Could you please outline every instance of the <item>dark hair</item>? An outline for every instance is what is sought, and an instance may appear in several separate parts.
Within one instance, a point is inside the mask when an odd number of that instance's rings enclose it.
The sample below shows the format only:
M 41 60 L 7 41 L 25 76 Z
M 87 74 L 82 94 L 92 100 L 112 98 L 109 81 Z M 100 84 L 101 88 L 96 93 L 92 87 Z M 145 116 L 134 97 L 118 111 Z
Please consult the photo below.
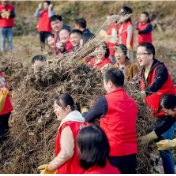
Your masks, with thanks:
M 54 39 L 54 33 L 53 35 L 52 33 L 48 35 L 47 38 L 48 40 L 49 37 L 53 37 Z
M 62 21 L 63 21 L 62 18 L 62 16 L 58 15 L 52 15 L 54 16 L 50 17 L 50 23 L 57 20 Z
M 81 28 L 85 29 L 87 25 L 87 24 L 86 20 L 83 18 L 78 18 L 80 19 L 76 19 L 75 23 L 81 27 Z
M 76 33 L 81 36 L 82 36 L 83 33 L 81 33 L 83 32 L 77 29 L 73 29 L 70 33 L 70 35 L 74 33 Z
M 155 56 L 155 46 L 154 48 L 153 44 L 146 42 L 144 42 L 140 44 L 139 43 L 138 47 L 145 47 L 147 52 L 151 54 L 153 54 L 153 59 Z
M 128 56 L 127 55 L 127 47 L 123 44 L 119 44 L 115 46 L 114 49 L 114 53 L 119 50 L 118 49 L 119 47 L 126 56 L 126 58 L 124 59 L 129 60 Z
M 95 34 L 91 33 L 87 33 L 82 35 L 83 45 L 84 46 L 87 41 L 91 39 L 95 38 Z
M 104 78 L 107 84 L 108 81 L 110 81 L 114 84 L 116 88 L 123 87 L 124 83 L 124 74 L 121 72 L 123 71 L 121 71 L 117 68 L 112 68 L 108 70 L 105 74 Z
M 159 106 L 159 110 L 163 108 L 163 107 L 167 109 L 174 109 L 176 106 L 176 96 L 171 94 L 167 94 L 163 95 L 160 99 Z
M 148 18 L 147 24 L 149 21 L 150 23 L 149 14 L 148 12 L 142 12 L 142 14 L 145 14 Z
M 51 3 L 50 1 L 44 1 L 45 4 L 46 2 L 49 6 Z
M 89 126 L 81 129 L 77 136 L 77 146 L 79 150 L 80 154 L 80 159 L 79 157 L 81 167 L 86 170 L 96 165 L 96 166 L 105 167 L 106 163 L 106 161 L 108 158 L 110 150 L 110 148 L 107 137 L 103 130 L 98 126 Z
M 37 61 L 46 61 L 46 57 L 42 55 L 37 55 L 33 57 L 32 62 L 34 65 L 35 61 L 39 60 Z
M 67 93 L 63 94 L 61 94 L 55 97 L 55 100 L 56 104 L 63 108 L 64 108 L 69 105 L 70 106 L 72 111 L 76 110 L 75 109 L 75 106 L 73 105 L 76 105 L 78 111 L 80 112 L 80 107 L 79 103 L 75 102 L 74 101 L 72 97 Z
M 64 27 L 58 32 L 61 32 L 63 30 L 67 30 L 68 32 L 69 33 L 70 33 L 70 29 L 66 27 Z
M 105 58 L 107 58 L 108 57 L 110 52 L 108 46 L 106 42 L 102 42 L 101 44 L 97 46 L 97 48 L 101 46 L 102 46 L 105 51 Z
M 130 7 L 124 6 L 122 8 L 124 12 L 123 15 L 124 16 L 128 14 L 132 14 L 132 9 Z M 126 20 L 126 22 L 129 21 L 131 21 L 131 18 L 130 18 Z

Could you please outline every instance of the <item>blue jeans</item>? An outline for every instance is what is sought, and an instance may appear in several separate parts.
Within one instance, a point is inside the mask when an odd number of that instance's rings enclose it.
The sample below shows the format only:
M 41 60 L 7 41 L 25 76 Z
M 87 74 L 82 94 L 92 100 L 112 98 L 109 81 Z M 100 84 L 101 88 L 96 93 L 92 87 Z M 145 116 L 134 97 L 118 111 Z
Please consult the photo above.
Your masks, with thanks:
M 164 171 L 165 174 L 175 174 L 174 163 L 171 151 L 169 150 L 162 150 L 164 151 L 160 151 L 160 154 L 162 159 Z M 176 124 L 175 122 L 172 127 L 166 132 L 162 135 L 165 139 L 169 139 L 172 140 Z M 161 126 L 165 121 L 163 121 L 157 126 Z
M 9 48 L 10 53 L 13 49 L 12 39 L 13 37 L 13 31 L 12 27 L 7 27 L 3 28 L 0 28 L 0 32 L 1 42 L 1 51 L 4 52 L 5 52 L 5 41 L 7 37 Z

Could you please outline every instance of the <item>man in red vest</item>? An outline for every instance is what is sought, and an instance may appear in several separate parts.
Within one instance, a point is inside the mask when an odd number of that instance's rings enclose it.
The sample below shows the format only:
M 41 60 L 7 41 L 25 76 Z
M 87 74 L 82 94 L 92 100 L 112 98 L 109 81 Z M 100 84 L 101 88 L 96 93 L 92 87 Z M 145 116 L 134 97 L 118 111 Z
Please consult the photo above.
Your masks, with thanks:
M 150 43 L 142 43 L 138 46 L 137 53 L 137 59 L 139 63 L 140 66 L 143 67 L 142 71 L 139 73 L 140 77 L 140 84 L 142 91 L 143 96 L 145 97 L 145 101 L 151 110 L 153 114 L 154 115 L 159 118 L 159 125 L 161 125 L 166 121 L 168 117 L 165 116 L 164 112 L 160 111 L 158 111 L 159 107 L 159 103 L 160 99 L 163 95 L 168 94 L 176 95 L 176 91 L 173 82 L 165 65 L 157 60 L 155 58 L 155 50 L 154 46 Z M 166 174 L 174 174 L 174 164 L 172 156 L 172 153 L 168 150 L 164 151 L 160 151 L 161 157 L 162 157 L 164 170 Z M 165 139 L 172 139 L 175 127 L 176 124 L 171 124 L 172 126 L 167 132 L 162 135 Z
M 52 9 L 53 5 L 49 2 L 51 1 L 45 1 L 44 4 L 44 9 L 45 10 L 41 11 L 42 3 L 39 4 L 34 15 L 34 16 L 39 18 L 39 23 L 38 21 L 37 29 L 39 32 L 41 44 L 41 49 L 43 50 L 45 42 L 45 39 L 50 35 L 52 30 L 50 22 L 50 17 L 56 14 L 54 13 L 56 12 L 52 11 Z
M 100 118 L 100 126 L 104 131 L 107 136 L 110 146 L 110 153 L 109 160 L 111 165 L 118 168 L 122 174 L 136 174 L 136 161 L 137 145 L 136 138 L 137 140 L 136 131 L 136 119 L 138 110 L 137 105 L 133 99 L 129 96 L 128 96 L 123 87 L 124 81 L 124 74 L 120 70 L 115 68 L 111 68 L 105 73 L 104 80 L 104 87 L 107 92 L 108 93 L 97 100 L 92 108 L 87 112 L 83 112 L 83 116 L 86 122 L 93 122 L 96 118 Z
M 13 18 L 15 17 L 15 13 L 14 8 L 12 5 L 8 4 L 8 1 L 2 1 L 2 4 L 0 6 L 0 29 L 1 45 L 1 50 L 4 54 L 5 50 L 5 42 L 6 38 L 7 38 L 9 46 L 9 51 L 12 52 L 13 48 L 12 40 L 13 36 L 13 29 L 12 29 L 14 25 L 14 23 Z
M 136 27 L 138 31 L 138 37 L 137 35 L 138 43 L 139 44 L 140 44 L 144 42 L 152 43 L 152 24 L 150 22 L 149 16 L 148 12 L 143 12 L 140 17 L 140 21 L 136 24 Z

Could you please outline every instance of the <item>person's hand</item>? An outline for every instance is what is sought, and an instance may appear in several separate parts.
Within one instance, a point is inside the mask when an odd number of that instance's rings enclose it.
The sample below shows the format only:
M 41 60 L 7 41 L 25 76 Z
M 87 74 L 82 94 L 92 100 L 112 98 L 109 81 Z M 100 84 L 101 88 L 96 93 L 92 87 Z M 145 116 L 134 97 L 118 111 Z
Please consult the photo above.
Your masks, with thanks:
M 81 109 L 81 113 L 87 112 L 88 110 L 86 107 L 82 107 Z
M 53 6 L 53 4 L 50 4 L 49 7 L 51 10 Z
M 158 150 L 167 150 L 172 148 L 176 146 L 176 139 L 172 139 L 174 140 L 162 140 L 157 143 L 156 144 L 158 148 Z
M 140 95 L 142 98 L 146 98 L 146 93 L 143 89 L 141 92 L 140 90 Z
M 146 144 L 151 141 L 157 139 L 158 137 L 155 132 L 156 131 L 153 131 L 151 132 L 146 135 L 139 138 L 139 140 L 140 140 L 142 145 Z
M 40 9 L 42 8 L 42 4 L 41 2 L 38 6 L 39 10 Z
M 38 170 L 40 170 L 40 174 L 55 174 L 57 172 L 55 171 L 51 171 L 47 170 L 48 166 L 48 164 L 45 164 L 40 166 L 39 165 Z
M 64 49 L 64 43 L 62 42 L 58 42 L 57 44 L 56 42 L 56 47 L 60 49 L 62 52 Z
M 132 50 L 131 43 L 131 41 L 129 40 L 127 40 L 127 46 L 126 46 L 128 50 Z

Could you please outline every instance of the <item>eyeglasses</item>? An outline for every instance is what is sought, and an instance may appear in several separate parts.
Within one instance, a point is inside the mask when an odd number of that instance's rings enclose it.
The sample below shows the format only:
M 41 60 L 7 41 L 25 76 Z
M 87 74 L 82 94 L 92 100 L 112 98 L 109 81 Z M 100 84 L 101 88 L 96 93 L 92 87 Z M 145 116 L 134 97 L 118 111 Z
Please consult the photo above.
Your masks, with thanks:
M 137 53 L 136 56 L 141 56 L 147 54 L 152 54 L 150 53 Z

